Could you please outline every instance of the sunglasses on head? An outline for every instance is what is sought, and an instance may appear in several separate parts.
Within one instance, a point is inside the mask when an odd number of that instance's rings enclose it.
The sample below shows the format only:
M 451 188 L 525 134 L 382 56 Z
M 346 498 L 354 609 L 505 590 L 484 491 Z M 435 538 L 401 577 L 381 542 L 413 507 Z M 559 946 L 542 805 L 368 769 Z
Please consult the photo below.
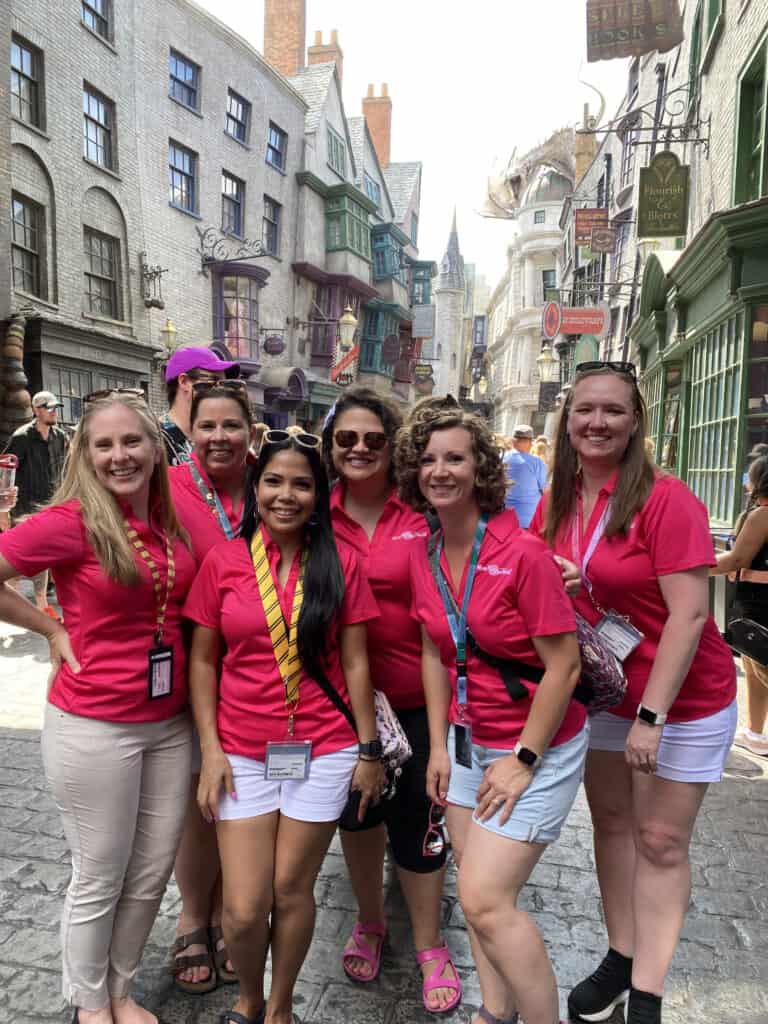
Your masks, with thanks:
M 423 843 L 423 856 L 439 856 L 445 848 L 446 840 L 443 826 L 444 808 L 432 802 L 429 813 L 428 826 Z
M 197 395 L 203 395 L 207 394 L 211 391 L 220 391 L 226 393 L 247 395 L 247 386 L 244 380 L 238 379 L 200 379 L 193 382 L 193 392 Z
M 350 449 L 357 445 L 361 439 L 366 448 L 371 451 L 379 451 L 383 449 L 388 442 L 388 438 L 386 434 L 378 431 L 370 431 L 360 434 L 354 430 L 337 430 L 333 436 L 335 444 L 340 448 L 345 449 Z
M 321 444 L 321 438 L 313 434 L 301 432 L 297 432 L 281 429 L 269 429 L 264 434 L 262 440 L 262 445 L 275 445 L 284 444 L 289 441 L 293 440 L 299 445 L 306 448 L 317 449 Z
M 575 368 L 575 373 L 589 372 L 595 370 L 607 369 L 617 373 L 628 375 L 635 381 L 637 380 L 636 368 L 633 363 L 624 361 L 588 361 L 577 364 Z
M 140 388 L 128 388 L 119 387 L 115 388 L 108 388 L 96 390 L 89 393 L 83 398 L 83 402 L 87 404 L 116 395 L 125 395 L 139 398 L 146 400 L 145 392 Z

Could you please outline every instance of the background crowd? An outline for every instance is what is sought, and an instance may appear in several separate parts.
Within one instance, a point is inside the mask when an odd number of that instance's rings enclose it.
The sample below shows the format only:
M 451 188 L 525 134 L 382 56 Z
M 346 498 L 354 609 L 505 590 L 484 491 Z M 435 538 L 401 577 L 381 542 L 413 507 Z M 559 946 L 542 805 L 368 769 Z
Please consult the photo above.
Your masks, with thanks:
M 371 390 L 351 387 L 330 411 L 321 435 L 255 424 L 239 369 L 200 347 L 178 351 L 167 364 L 168 412 L 159 422 L 134 389 L 89 394 L 55 493 L 40 494 L 41 511 L 21 501 L 0 541 L 0 619 L 43 634 L 50 644 L 52 671 L 43 734 L 44 765 L 72 853 L 73 872 L 62 915 L 63 991 L 79 1024 L 158 1024 L 155 1016 L 132 1001 L 129 988 L 172 870 L 183 901 L 170 963 L 178 987 L 201 996 L 219 984 L 240 984 L 223 1024 L 292 1024 L 294 987 L 313 936 L 315 880 L 337 826 L 358 906 L 358 921 L 339 954 L 344 972 L 362 990 L 380 975 L 387 930 L 382 878 L 387 842 L 408 909 L 426 1011 L 448 1014 L 462 999 L 462 986 L 439 922 L 449 836 L 483 1001 L 476 1018 L 492 1024 L 558 1024 L 556 974 L 534 919 L 520 907 L 520 892 L 548 844 L 557 840 L 583 778 L 590 806 L 608 946 L 603 962 L 568 995 L 572 1020 L 603 1021 L 625 1003 L 628 1024 L 659 1024 L 663 991 L 690 897 L 689 842 L 707 785 L 720 779 L 736 724 L 734 661 L 708 612 L 708 574 L 737 571 L 740 615 L 764 615 L 761 586 L 768 580 L 768 455 L 757 458 L 749 473 L 751 496 L 732 551 L 715 560 L 705 508 L 681 482 L 655 468 L 646 449 L 646 411 L 632 364 L 594 362 L 577 367 L 552 447 L 518 424 L 508 445 L 449 397 L 421 400 L 404 421 L 396 404 Z M 63 621 L 23 599 L 7 582 L 52 569 Z M 745 659 L 750 699 L 749 741 L 758 751 L 768 706 L 768 669 Z M 608 709 L 598 704 L 585 668 L 601 661 L 622 681 Z M 36 427 L 53 453 L 56 397 L 35 395 Z M 382 759 L 390 741 L 402 752 L 396 770 Z

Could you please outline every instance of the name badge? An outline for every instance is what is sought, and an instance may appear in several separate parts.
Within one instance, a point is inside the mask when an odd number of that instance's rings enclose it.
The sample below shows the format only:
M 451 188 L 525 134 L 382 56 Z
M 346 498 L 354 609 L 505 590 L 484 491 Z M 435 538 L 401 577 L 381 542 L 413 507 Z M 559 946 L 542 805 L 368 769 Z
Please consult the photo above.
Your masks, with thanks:
M 148 690 L 150 699 L 156 699 L 168 696 L 172 693 L 173 671 L 173 647 L 162 645 L 151 649 L 148 655 Z
M 466 768 L 472 768 L 472 733 L 471 726 L 467 724 L 454 724 L 455 746 L 455 758 L 457 763 Z
M 643 634 L 624 618 L 613 612 L 608 612 L 600 621 L 595 628 L 598 633 L 618 660 L 622 662 L 636 649 L 644 638 Z
M 312 741 L 301 741 L 299 742 L 268 742 L 266 748 L 265 773 L 265 779 L 273 781 L 304 780 L 308 778 L 310 770 Z

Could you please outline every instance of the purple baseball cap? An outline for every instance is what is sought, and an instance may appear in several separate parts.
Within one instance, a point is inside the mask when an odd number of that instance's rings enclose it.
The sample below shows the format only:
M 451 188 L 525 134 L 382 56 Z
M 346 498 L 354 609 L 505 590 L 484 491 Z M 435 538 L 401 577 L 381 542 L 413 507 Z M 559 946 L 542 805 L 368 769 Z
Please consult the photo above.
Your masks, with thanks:
M 189 346 L 175 351 L 166 364 L 165 375 L 166 383 L 176 378 L 181 374 L 197 369 L 219 372 L 223 372 L 233 368 L 239 369 L 239 364 L 234 361 L 222 361 L 210 348 L 203 346 Z

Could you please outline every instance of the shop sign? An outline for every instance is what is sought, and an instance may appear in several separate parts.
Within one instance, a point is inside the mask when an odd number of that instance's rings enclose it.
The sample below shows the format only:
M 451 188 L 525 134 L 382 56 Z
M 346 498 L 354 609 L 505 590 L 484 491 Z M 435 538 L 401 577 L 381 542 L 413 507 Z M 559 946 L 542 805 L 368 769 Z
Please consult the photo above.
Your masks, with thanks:
M 678 0 L 587 0 L 587 62 L 641 55 L 653 51 L 666 52 L 680 44 L 684 37 Z
M 342 387 L 346 387 L 352 384 L 354 377 L 352 373 L 346 372 L 341 372 L 336 378 L 335 383 Z
M 433 375 L 433 368 L 431 363 L 425 362 L 417 362 L 414 366 L 413 371 L 414 379 L 415 381 L 431 379 Z
M 542 315 L 542 333 L 547 340 L 553 340 L 559 333 L 562 320 L 562 308 L 558 302 L 554 301 L 550 301 L 545 304 Z
M 210 225 L 203 227 L 195 225 L 195 230 L 198 237 L 198 246 L 195 251 L 201 256 L 202 272 L 207 276 L 206 266 L 210 264 L 233 262 L 251 259 L 264 255 L 261 239 L 234 239 L 216 227 Z
M 637 238 L 677 237 L 686 235 L 687 229 L 689 190 L 689 166 L 681 164 L 676 155 L 669 150 L 657 154 L 647 168 L 642 168 L 640 172 L 640 186 L 637 217 Z
M 381 355 L 381 360 L 384 365 L 392 365 L 397 362 L 400 355 L 400 339 L 398 335 L 390 334 L 383 340 Z
M 548 302 L 544 308 L 542 318 L 542 332 L 546 340 L 553 340 L 558 334 L 577 335 L 587 334 L 602 338 L 607 335 L 610 323 L 610 312 L 607 304 L 599 307 L 564 307 L 555 302 Z
M 609 254 L 615 252 L 617 232 L 615 228 L 611 227 L 595 227 L 592 232 L 590 244 L 590 249 L 592 253 L 599 254 Z
M 608 208 L 598 207 L 600 208 L 583 208 L 574 210 L 574 222 L 575 242 L 576 246 L 590 245 L 594 228 L 604 228 L 608 226 Z
M 341 360 L 331 368 L 330 377 L 334 383 L 339 383 L 338 379 L 342 374 L 350 375 L 353 371 L 354 367 L 359 355 L 359 345 L 355 345 L 349 352 L 345 354 Z
M 282 335 L 275 334 L 266 337 L 263 344 L 264 352 L 271 356 L 277 356 L 281 354 L 285 351 L 285 342 Z
M 435 322 L 435 306 L 428 304 L 421 304 L 413 306 L 412 311 L 413 319 L 411 333 L 413 338 L 428 339 L 434 338 Z

